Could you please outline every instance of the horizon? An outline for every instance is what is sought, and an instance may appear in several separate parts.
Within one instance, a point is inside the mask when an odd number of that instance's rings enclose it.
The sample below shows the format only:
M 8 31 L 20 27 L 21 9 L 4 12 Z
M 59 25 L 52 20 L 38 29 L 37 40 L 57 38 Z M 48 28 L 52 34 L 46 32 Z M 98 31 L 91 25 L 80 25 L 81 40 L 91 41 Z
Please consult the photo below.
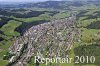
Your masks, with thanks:
M 10 1 L 6 0 L 0 0 L 0 2 L 38 2 L 51 1 L 65 1 L 63 0 L 8 0 Z M 68 1 L 73 1 L 71 0 L 65 0 Z
M 100 0 L 8 0 L 10 1 L 6 0 L 0 0 L 0 4 L 6 4 L 19 3 L 33 3 L 31 2 L 35 3 L 48 1 L 99 1 L 100 3 Z

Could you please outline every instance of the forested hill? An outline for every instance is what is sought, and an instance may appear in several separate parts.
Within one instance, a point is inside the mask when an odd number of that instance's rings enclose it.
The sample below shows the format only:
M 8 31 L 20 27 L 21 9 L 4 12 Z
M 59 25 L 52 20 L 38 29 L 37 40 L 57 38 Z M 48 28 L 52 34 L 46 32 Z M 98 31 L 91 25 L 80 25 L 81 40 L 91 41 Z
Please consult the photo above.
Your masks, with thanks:
M 96 0 L 95 1 L 93 0 L 89 1 L 91 0 L 87 1 L 83 0 L 85 1 L 48 1 L 35 3 L 34 2 L 30 3 L 18 3 L 15 5 L 14 3 L 6 4 L 8 3 L 4 4 L 0 4 L 0 8 L 21 8 L 25 7 L 30 8 L 47 8 L 60 9 L 66 9 L 70 8 L 70 6 L 78 7 L 82 7 L 82 6 L 91 4 L 96 6 L 100 6 L 100 1 Z
M 83 1 L 46 1 L 46 2 L 32 3 L 24 4 L 20 4 L 21 7 L 34 7 L 43 8 L 47 8 L 60 9 L 68 9 L 66 8 L 72 6 L 76 7 L 80 7 L 85 5 L 92 4 L 98 6 L 100 6 L 100 2 L 99 4 L 98 1 L 87 1 L 89 2 Z

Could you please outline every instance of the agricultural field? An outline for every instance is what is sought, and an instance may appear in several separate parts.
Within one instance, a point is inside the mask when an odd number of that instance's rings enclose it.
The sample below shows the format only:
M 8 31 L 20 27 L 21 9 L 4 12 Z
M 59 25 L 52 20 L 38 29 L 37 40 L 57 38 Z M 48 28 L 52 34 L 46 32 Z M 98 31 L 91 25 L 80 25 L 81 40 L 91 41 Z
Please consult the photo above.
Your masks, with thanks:
M 93 64 L 89 62 L 90 63 L 86 63 L 74 64 L 77 66 L 79 65 L 84 66 L 90 66 L 88 65 L 93 66 L 91 65 L 95 66 L 99 66 L 100 64 L 99 65 L 100 59 L 99 60 L 100 56 L 99 58 L 100 54 L 100 51 L 99 53 L 100 45 L 99 47 L 100 43 L 100 33 L 99 35 L 100 31 L 100 27 L 99 29 L 100 21 L 100 13 L 97 12 L 100 12 L 100 8 L 95 9 L 94 7 L 94 9 L 86 10 L 81 11 L 77 16 L 78 17 L 77 20 L 77 26 L 80 30 L 81 32 L 80 39 L 81 41 L 77 43 L 75 43 L 74 47 L 75 46 L 73 50 L 76 57 L 77 56 L 86 56 L 84 57 L 89 56 L 95 56 L 96 60 L 94 64 L 93 62 Z M 75 44 L 80 44 L 78 45 Z

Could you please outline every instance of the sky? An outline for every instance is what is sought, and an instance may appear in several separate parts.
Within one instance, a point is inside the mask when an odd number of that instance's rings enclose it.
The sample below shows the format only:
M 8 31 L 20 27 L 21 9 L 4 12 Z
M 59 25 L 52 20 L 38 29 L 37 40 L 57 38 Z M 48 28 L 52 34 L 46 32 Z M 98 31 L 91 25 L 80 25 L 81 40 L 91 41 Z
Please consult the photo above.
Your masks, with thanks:
M 45 1 L 49 1 L 47 0 L 0 0 L 0 2 L 36 2 Z M 62 1 L 60 0 L 55 0 L 58 1 Z M 53 1 L 54 0 L 52 0 L 52 1 Z
M 41 1 L 48 1 L 48 0 L 0 0 L 0 2 L 41 2 Z M 76 1 L 76 0 L 65 0 L 65 1 Z M 56 1 L 62 1 L 62 0 L 56 0 Z M 51 0 L 51 1 L 55 1 L 55 0 Z M 84 0 L 81 1 L 84 1 Z M 89 0 L 92 1 L 92 0 Z M 49 0 L 50 1 L 50 0 Z M 77 0 L 78 1 L 78 0 Z

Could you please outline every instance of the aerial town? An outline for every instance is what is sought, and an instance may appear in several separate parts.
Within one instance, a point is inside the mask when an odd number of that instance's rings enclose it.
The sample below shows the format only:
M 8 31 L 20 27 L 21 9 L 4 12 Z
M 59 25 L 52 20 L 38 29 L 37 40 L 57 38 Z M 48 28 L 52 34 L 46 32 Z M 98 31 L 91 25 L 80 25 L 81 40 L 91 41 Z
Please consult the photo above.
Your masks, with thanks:
M 100 0 L 0 0 L 0 66 L 100 66 Z
M 58 20 L 54 20 L 56 21 L 46 23 L 31 27 L 31 28 L 27 30 L 23 36 L 16 38 L 16 40 L 14 44 L 9 49 L 10 52 L 8 52 L 12 54 L 12 56 L 9 60 L 9 63 L 12 63 L 12 65 L 19 66 L 24 66 L 35 53 L 36 55 L 41 57 L 45 57 L 45 56 L 50 58 L 55 57 L 66 57 L 68 56 L 67 52 L 69 51 L 67 50 L 70 50 L 73 44 L 73 40 L 76 40 L 73 38 L 76 34 L 77 32 L 78 34 L 78 31 L 76 27 L 75 26 L 75 16 L 71 16 L 71 17 L 64 19 Z

